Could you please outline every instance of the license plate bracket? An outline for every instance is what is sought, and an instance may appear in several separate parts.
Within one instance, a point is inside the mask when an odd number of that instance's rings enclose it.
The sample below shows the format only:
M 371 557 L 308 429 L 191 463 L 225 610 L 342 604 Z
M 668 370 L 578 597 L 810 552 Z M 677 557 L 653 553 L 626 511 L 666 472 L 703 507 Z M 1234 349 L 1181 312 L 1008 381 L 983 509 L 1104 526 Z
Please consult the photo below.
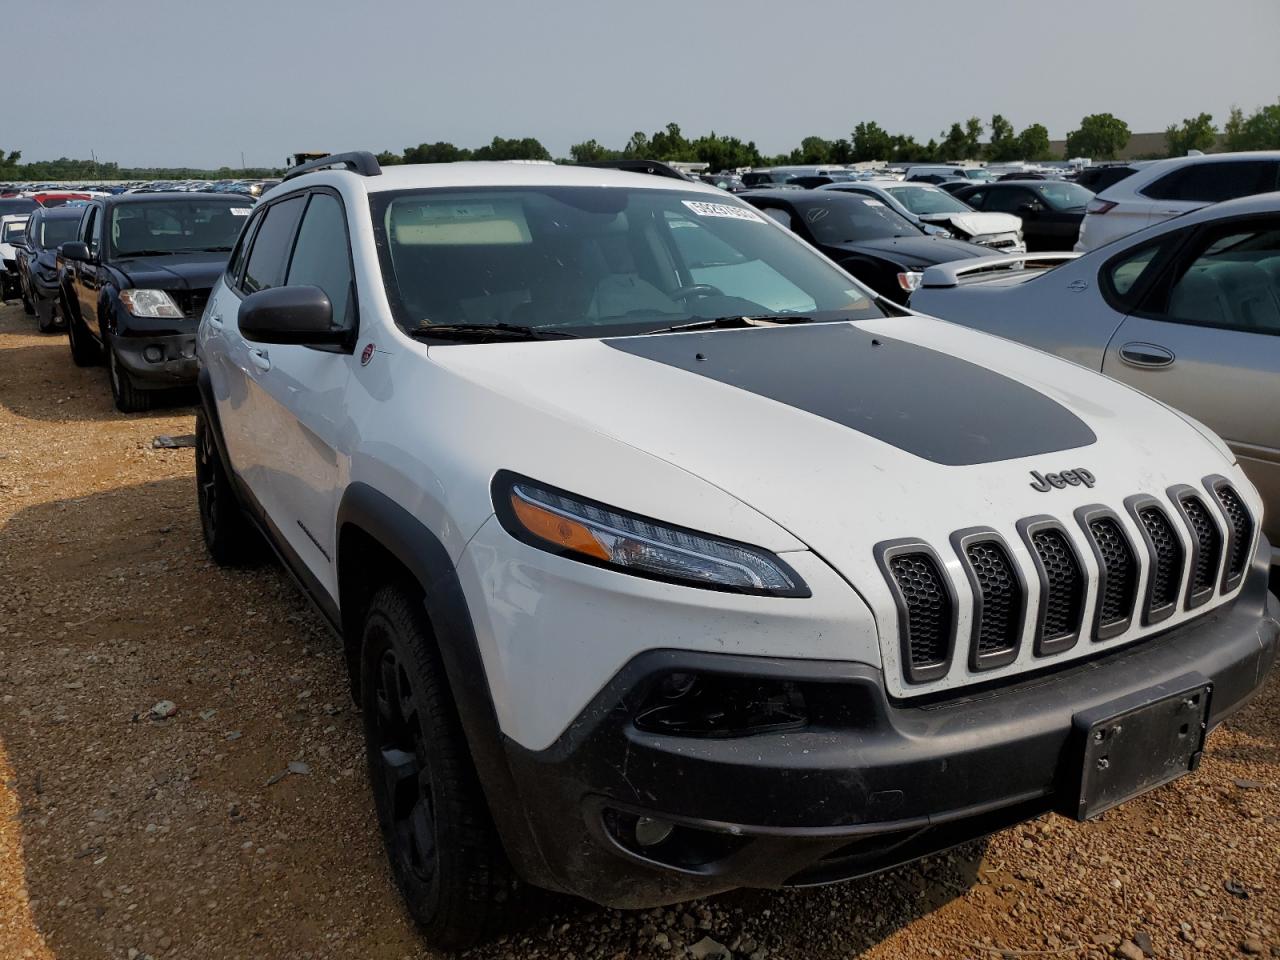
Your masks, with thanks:
M 1073 722 L 1079 770 L 1074 817 L 1081 821 L 1090 819 L 1123 802 L 1165 784 L 1193 770 L 1199 765 L 1207 732 L 1212 683 L 1199 674 L 1190 674 L 1076 715 Z

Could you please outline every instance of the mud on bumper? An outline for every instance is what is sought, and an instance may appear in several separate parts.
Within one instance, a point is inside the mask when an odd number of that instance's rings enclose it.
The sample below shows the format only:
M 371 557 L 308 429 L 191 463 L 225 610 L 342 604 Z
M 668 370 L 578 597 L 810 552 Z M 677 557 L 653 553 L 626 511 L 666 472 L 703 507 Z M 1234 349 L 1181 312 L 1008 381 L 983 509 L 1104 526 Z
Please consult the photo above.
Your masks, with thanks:
M 890 701 L 878 670 L 864 666 L 657 650 L 638 657 L 622 670 L 553 746 L 535 753 L 506 741 L 505 752 L 516 797 L 489 797 L 514 864 L 530 881 L 612 906 L 644 908 L 744 886 L 769 888 L 827 882 L 874 873 L 1054 810 L 1075 813 L 1079 767 L 1072 751 L 1073 719 L 1083 712 L 1191 675 L 1211 681 L 1210 727 L 1234 713 L 1260 688 L 1276 658 L 1280 605 L 1266 590 L 1271 547 L 1263 540 L 1238 599 L 1202 618 L 1114 653 L 1009 684 L 928 703 Z M 649 723 L 656 686 L 674 674 L 780 692 L 782 712 L 766 719 L 782 721 L 750 735 L 688 736 Z M 640 845 L 636 830 L 658 842 Z M 800 702 L 807 719 L 794 720 Z

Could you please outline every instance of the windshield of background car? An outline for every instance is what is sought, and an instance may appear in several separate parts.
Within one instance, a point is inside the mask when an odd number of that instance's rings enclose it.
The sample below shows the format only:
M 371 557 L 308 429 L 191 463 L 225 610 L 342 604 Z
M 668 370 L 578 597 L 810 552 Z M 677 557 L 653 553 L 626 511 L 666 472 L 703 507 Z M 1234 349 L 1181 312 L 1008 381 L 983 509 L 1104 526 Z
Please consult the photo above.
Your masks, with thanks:
M 112 210 L 110 229 L 111 250 L 116 257 L 159 255 L 194 252 L 229 252 L 237 239 L 240 230 L 253 208 L 247 202 L 207 198 L 116 205 Z
M 971 208 L 957 200 L 945 191 L 923 185 L 904 185 L 887 188 L 887 192 L 913 214 L 920 216 L 972 212 Z
M 922 235 L 920 229 L 881 200 L 869 197 L 837 196 L 831 199 L 803 205 L 801 213 L 815 239 L 821 244 L 835 244 L 905 237 L 918 237 Z
M 852 320 L 886 316 L 870 294 L 833 266 L 775 226 L 762 213 L 731 198 L 678 190 L 608 187 L 551 187 L 380 192 L 370 197 L 375 233 L 389 300 L 401 327 L 506 323 L 587 335 L 628 334 L 720 317 L 793 314 L 819 320 Z
M 63 243 L 75 240 L 77 236 L 80 219 L 76 217 L 60 217 L 55 219 L 46 218 L 40 225 L 39 245 L 42 249 L 51 250 Z
M 1095 193 L 1073 182 L 1063 182 L 1046 182 L 1038 185 L 1038 189 L 1042 197 L 1056 210 L 1070 210 L 1083 209 Z
M 9 198 L 7 199 L 0 199 L 0 215 L 6 215 L 24 213 L 28 213 L 38 208 L 38 205 L 33 198 Z

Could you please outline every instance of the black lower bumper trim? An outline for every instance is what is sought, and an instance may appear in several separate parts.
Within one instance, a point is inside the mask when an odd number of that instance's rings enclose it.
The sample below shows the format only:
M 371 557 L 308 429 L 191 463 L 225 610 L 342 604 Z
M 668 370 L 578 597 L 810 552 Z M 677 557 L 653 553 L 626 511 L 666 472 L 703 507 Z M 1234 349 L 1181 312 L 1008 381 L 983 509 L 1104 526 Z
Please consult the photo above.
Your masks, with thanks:
M 550 749 L 529 752 L 508 740 L 506 751 L 528 829 L 525 837 L 504 836 L 513 860 L 533 881 L 613 906 L 643 908 L 742 886 L 768 887 L 827 882 L 885 869 L 1055 809 L 1072 816 L 1078 811 L 1080 769 L 1072 734 L 1075 717 L 1192 674 L 1212 682 L 1210 728 L 1240 708 L 1259 689 L 1276 658 L 1279 606 L 1266 590 L 1271 547 L 1262 541 L 1241 594 L 1231 604 L 1129 647 L 1038 676 L 930 703 L 890 701 L 879 670 L 863 665 L 654 650 L 629 662 Z M 812 713 L 806 728 L 717 739 L 661 735 L 638 730 L 631 719 L 656 679 L 674 671 L 774 678 L 804 691 Z M 627 841 L 637 817 L 671 826 L 670 837 L 649 849 Z
M 179 334 L 121 336 L 113 338 L 112 343 L 121 367 L 126 371 L 134 385 L 142 389 L 161 389 L 195 384 L 198 371 L 198 362 L 195 355 L 196 337 L 193 333 Z

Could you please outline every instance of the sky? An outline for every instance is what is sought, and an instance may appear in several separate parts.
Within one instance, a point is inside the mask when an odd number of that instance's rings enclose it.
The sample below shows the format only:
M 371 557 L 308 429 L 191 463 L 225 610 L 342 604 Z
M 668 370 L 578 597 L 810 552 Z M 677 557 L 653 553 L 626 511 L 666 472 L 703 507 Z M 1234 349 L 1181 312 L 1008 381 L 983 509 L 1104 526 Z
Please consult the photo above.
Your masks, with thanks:
M 636 129 L 651 133 L 674 120 L 688 137 L 712 130 L 755 141 L 765 154 L 788 150 L 806 136 L 845 137 L 864 119 L 926 142 L 958 119 L 1001 113 L 1019 129 L 1037 121 L 1060 139 L 1089 112 L 1113 112 L 1137 132 L 1154 131 L 1206 111 L 1220 124 L 1233 104 L 1248 110 L 1280 100 L 1280 0 L 661 0 L 216 0 L 59 0 L 55 20 L 71 29 L 46 29 L 46 4 L 0 0 L 0 21 L 12 39 L 29 27 L 29 39 L 3 45 L 9 92 L 0 105 L 0 148 L 22 150 L 25 161 L 95 155 L 128 166 L 240 166 L 278 166 L 298 150 L 394 149 L 439 140 L 475 147 L 494 137 L 536 136 L 557 157 L 586 138 L 619 148 Z

